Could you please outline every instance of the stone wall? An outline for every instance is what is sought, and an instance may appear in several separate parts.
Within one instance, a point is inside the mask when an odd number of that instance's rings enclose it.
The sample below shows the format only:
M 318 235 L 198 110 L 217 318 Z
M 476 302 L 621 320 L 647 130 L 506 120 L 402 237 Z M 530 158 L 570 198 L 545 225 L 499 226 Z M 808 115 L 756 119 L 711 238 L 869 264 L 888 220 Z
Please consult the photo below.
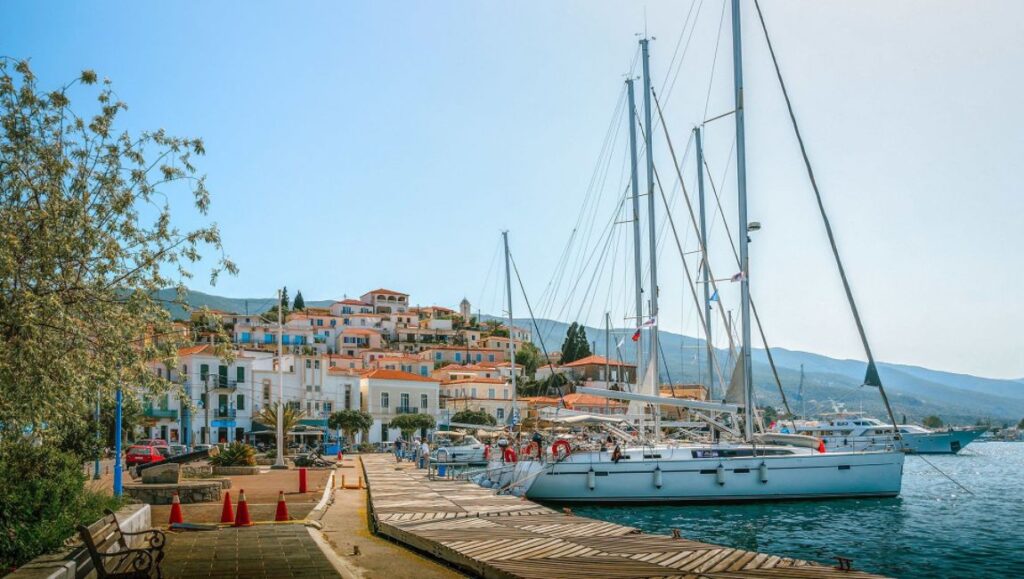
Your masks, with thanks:
M 206 480 L 199 479 L 183 481 L 177 484 L 125 484 L 123 488 L 125 494 L 141 502 L 153 505 L 161 505 L 172 504 L 174 493 L 178 493 L 179 499 L 182 504 L 220 501 L 223 485 L 220 480 Z
M 256 475 L 260 473 L 260 466 L 213 466 L 213 474 L 220 476 Z

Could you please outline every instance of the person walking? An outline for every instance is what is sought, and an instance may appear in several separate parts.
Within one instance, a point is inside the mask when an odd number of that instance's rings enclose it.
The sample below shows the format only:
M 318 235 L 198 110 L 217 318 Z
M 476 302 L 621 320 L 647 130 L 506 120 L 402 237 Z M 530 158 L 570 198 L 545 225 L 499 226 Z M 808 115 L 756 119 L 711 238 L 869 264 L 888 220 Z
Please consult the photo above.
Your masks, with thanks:
M 421 444 L 419 451 L 419 468 L 423 469 L 426 468 L 429 462 L 430 454 L 430 449 L 428 441 L 424 439 Z
M 394 441 L 394 451 L 396 458 L 396 462 L 401 462 L 402 458 L 402 446 L 403 442 L 400 436 Z

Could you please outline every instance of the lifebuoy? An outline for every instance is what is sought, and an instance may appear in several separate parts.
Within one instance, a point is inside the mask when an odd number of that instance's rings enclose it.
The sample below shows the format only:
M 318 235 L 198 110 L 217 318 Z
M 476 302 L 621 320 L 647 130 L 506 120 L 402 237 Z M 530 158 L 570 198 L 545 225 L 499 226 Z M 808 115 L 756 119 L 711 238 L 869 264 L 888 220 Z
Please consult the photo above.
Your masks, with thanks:
M 534 456 L 535 443 L 531 441 L 523 445 L 520 450 L 520 455 L 526 457 L 530 456 L 530 457 Z M 539 446 L 540 445 L 536 446 L 537 450 L 536 455 L 539 456 Z
M 515 450 L 509 447 L 505 449 L 503 454 L 504 462 L 509 463 L 513 463 L 517 462 L 517 456 Z
M 558 448 L 564 448 L 564 454 L 567 458 L 571 453 L 571 446 L 567 440 L 562 439 L 554 442 L 552 446 L 552 453 L 556 460 L 559 456 Z

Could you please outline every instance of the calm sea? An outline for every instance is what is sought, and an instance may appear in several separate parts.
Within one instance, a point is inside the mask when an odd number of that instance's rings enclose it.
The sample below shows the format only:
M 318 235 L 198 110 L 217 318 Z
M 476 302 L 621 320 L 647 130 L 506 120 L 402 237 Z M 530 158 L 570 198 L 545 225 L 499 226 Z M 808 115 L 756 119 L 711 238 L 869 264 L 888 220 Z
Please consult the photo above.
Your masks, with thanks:
M 573 510 L 581 515 L 637 527 L 647 532 L 666 534 L 678 527 L 684 538 L 834 564 L 836 555 L 852 558 L 857 569 L 898 577 L 1024 577 L 1024 443 L 974 443 L 957 456 L 930 456 L 926 459 L 974 493 L 966 493 L 917 456 L 907 456 L 901 497 L 890 499 L 818 501 L 739 505 L 630 507 L 577 507 Z

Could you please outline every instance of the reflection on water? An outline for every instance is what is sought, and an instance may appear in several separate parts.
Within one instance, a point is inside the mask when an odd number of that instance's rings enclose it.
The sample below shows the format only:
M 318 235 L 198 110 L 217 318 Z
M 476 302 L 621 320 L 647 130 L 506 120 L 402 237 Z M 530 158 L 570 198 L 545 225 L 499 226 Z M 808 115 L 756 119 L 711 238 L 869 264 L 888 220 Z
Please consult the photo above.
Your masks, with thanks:
M 973 444 L 957 456 L 928 456 L 929 461 L 973 492 L 973 496 L 963 491 L 919 457 L 907 456 L 901 497 L 888 499 L 860 499 L 750 504 L 625 507 L 578 506 L 573 510 L 581 515 L 638 527 L 647 532 L 667 534 L 677 527 L 686 538 L 834 564 L 836 555 L 852 558 L 856 568 L 901 577 L 1024 577 L 1024 443 L 992 443 Z

